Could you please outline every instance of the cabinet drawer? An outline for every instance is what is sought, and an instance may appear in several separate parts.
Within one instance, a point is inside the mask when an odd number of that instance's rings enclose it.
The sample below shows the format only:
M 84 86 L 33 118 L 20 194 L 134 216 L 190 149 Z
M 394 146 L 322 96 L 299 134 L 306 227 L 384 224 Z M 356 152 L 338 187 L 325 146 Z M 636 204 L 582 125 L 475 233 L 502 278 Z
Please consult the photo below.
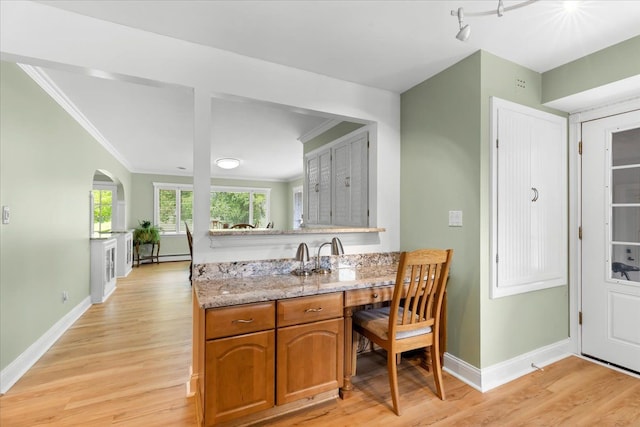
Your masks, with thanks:
M 343 292 L 321 295 L 295 298 L 287 300 L 280 300 L 277 304 L 277 319 L 278 327 L 300 324 L 321 320 L 329 319 L 343 316 Z
M 262 303 L 250 304 L 220 308 L 210 309 L 206 310 L 206 324 L 205 328 L 206 334 L 206 339 L 211 339 L 260 331 L 275 328 L 275 302 L 266 302 Z
M 349 307 L 387 301 L 391 301 L 392 297 L 393 297 L 394 285 L 386 286 L 364 289 L 351 290 L 345 292 L 345 305 Z

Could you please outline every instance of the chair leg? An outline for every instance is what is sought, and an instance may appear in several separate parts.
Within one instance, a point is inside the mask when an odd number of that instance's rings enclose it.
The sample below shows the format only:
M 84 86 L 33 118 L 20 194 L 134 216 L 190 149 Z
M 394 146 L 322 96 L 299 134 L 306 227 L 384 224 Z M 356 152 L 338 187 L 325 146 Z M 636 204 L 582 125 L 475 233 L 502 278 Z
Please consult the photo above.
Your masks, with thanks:
M 387 354 L 387 360 L 389 380 L 394 412 L 399 416 L 400 414 L 399 400 L 398 385 L 397 372 L 396 357 L 391 354 Z
M 445 393 L 443 384 L 442 371 L 441 361 L 439 355 L 439 351 L 436 345 L 432 345 L 430 353 L 431 355 L 432 368 L 434 380 L 437 392 L 441 400 L 445 400 Z
M 354 376 L 356 375 L 357 358 L 358 342 L 359 344 L 360 335 L 354 330 L 352 333 L 352 352 L 351 357 L 352 355 L 351 366 L 351 375 Z

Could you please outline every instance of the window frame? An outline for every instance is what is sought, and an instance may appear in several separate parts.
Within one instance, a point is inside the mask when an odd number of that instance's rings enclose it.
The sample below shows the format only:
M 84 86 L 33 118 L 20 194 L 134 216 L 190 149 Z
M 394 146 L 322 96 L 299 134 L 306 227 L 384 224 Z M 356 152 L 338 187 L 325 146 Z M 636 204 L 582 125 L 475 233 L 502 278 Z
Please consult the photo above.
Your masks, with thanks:
M 153 211 L 154 225 L 158 225 L 160 222 L 160 213 L 159 204 L 160 198 L 158 193 L 162 190 L 172 190 L 176 191 L 176 232 L 171 232 L 161 231 L 161 234 L 166 235 L 185 235 L 186 233 L 181 216 L 181 197 L 180 193 L 183 191 L 189 191 L 193 192 L 193 184 L 161 183 L 153 182 L 154 190 L 154 202 Z
M 255 221 L 253 217 L 253 194 L 256 193 L 265 194 L 266 198 L 266 223 L 268 224 L 271 220 L 270 213 L 270 209 L 271 205 L 270 200 L 271 188 L 267 187 L 250 187 L 232 186 L 228 186 L 212 185 L 210 188 L 210 193 L 215 192 L 229 192 L 250 193 L 249 218 L 249 223 L 254 225 Z
M 112 192 L 111 213 L 111 228 L 110 232 L 114 231 L 114 219 L 118 213 L 117 210 L 117 186 L 112 183 L 98 181 L 94 181 L 92 187 L 92 191 L 90 192 L 91 202 L 91 219 L 90 230 L 92 234 L 97 233 L 101 233 L 101 230 L 95 231 L 95 219 L 94 214 L 95 206 L 95 202 L 93 194 L 93 190 L 97 190 L 102 191 L 106 190 Z
M 160 209 L 159 204 L 160 199 L 159 194 L 160 190 L 176 190 L 176 232 L 168 232 L 162 231 L 162 235 L 183 235 L 187 233 L 182 225 L 181 212 L 180 191 L 189 191 L 193 192 L 193 184 L 165 183 L 153 182 L 154 192 L 154 199 L 153 212 L 154 224 L 159 224 Z M 264 194 L 266 197 L 266 217 L 267 223 L 271 220 L 270 213 L 271 204 L 270 199 L 272 189 L 268 187 L 253 187 L 231 186 L 222 186 L 212 185 L 210 188 L 210 193 L 215 192 L 237 192 L 250 193 L 250 198 L 249 217 L 253 224 L 253 194 L 256 193 Z

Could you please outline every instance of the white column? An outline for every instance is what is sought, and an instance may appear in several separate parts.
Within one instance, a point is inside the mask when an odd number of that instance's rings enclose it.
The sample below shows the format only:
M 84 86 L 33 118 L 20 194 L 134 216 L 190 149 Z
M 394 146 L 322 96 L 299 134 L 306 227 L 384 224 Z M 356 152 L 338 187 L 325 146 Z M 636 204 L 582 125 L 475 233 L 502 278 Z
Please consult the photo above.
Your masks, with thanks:
M 194 92 L 194 118 L 193 165 L 193 189 L 194 193 L 193 214 L 194 263 L 200 262 L 209 245 L 208 235 L 210 216 L 210 186 L 211 164 L 210 160 L 211 154 L 211 96 L 207 90 L 196 88 Z

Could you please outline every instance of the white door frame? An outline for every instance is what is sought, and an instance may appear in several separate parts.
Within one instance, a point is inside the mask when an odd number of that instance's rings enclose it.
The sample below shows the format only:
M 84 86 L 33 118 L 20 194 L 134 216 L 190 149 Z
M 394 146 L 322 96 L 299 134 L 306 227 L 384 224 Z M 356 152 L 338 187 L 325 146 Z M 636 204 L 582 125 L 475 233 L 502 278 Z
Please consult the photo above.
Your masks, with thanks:
M 572 351 L 576 354 L 581 354 L 582 344 L 578 317 L 581 310 L 581 264 L 582 256 L 578 234 L 581 223 L 581 213 L 580 209 L 582 201 L 580 187 L 581 167 L 580 156 L 578 151 L 580 142 L 582 138 L 581 131 L 581 123 L 583 122 L 640 109 L 640 97 L 569 115 L 569 245 L 569 300 L 570 304 L 569 311 L 569 328 Z

